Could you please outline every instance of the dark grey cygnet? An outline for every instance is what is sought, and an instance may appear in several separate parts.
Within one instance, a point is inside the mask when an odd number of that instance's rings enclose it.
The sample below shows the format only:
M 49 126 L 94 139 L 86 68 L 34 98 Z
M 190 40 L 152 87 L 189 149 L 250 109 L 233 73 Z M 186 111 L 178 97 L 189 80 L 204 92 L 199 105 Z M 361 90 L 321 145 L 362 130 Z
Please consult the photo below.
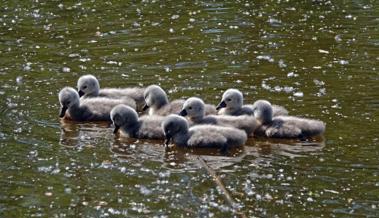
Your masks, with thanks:
M 235 128 L 229 127 L 224 127 L 212 125 L 197 125 L 190 128 L 189 127 L 187 120 L 180 116 L 172 114 L 165 118 L 162 124 L 162 128 L 164 132 L 166 139 L 165 145 L 168 145 L 172 139 L 174 144 L 179 146 L 196 147 L 209 147 L 220 148 L 225 149 L 234 146 L 240 146 L 244 144 L 247 140 L 247 136 L 245 132 L 241 130 Z
M 196 97 L 192 97 L 187 99 L 184 104 L 182 109 L 179 115 L 189 118 L 189 123 L 192 127 L 193 125 L 206 124 L 233 127 L 239 129 L 244 130 L 248 136 L 253 136 L 254 131 L 258 127 L 258 123 L 254 116 L 244 115 L 239 116 L 221 115 L 211 115 L 205 116 L 205 105 L 202 99 Z
M 74 89 L 70 87 L 64 87 L 59 93 L 59 99 L 61 107 L 59 117 L 71 120 L 78 121 L 111 121 L 110 116 L 110 112 L 114 106 L 121 104 L 127 105 L 133 108 L 137 107 L 134 100 L 130 98 L 114 99 L 100 97 L 96 98 L 80 99 L 78 92 Z
M 258 100 L 253 104 L 254 114 L 255 118 L 262 124 L 256 131 L 256 135 L 258 135 L 273 138 L 298 138 L 303 139 L 320 135 L 325 132 L 325 123 L 321 121 L 317 120 L 303 118 L 292 116 L 279 116 L 273 117 L 273 113 L 271 103 L 265 100 Z
M 145 103 L 143 110 L 148 110 L 148 114 L 151 115 L 157 115 L 166 116 L 170 114 L 177 114 L 180 112 L 185 101 L 181 99 L 176 100 L 169 102 L 166 92 L 159 86 L 157 85 L 151 85 L 146 88 L 146 89 L 144 93 Z M 206 114 L 216 114 L 217 112 L 214 106 L 212 105 L 206 105 Z
M 149 116 L 143 116 L 139 118 L 137 112 L 132 108 L 128 106 L 122 105 L 118 105 L 112 109 L 111 113 L 111 118 L 114 125 L 115 126 L 114 133 L 117 133 L 120 129 L 124 135 L 131 138 L 146 139 L 165 139 L 164 134 L 161 125 L 164 118 L 165 117 L 153 115 Z
M 77 86 L 78 92 L 80 97 L 84 98 L 97 97 L 118 98 L 122 98 L 127 97 L 132 98 L 136 103 L 138 111 L 142 111 L 142 108 L 145 102 L 143 94 L 145 89 L 140 87 L 120 88 L 104 88 L 100 89 L 100 85 L 98 80 L 95 76 L 91 75 L 84 75 L 79 78 L 77 82 Z

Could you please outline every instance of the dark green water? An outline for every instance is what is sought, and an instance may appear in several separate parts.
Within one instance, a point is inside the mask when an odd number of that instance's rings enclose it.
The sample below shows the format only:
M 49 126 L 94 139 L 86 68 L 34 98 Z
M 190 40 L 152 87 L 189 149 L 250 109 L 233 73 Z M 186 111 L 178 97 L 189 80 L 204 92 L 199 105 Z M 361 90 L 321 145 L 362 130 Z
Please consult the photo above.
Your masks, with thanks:
M 0 217 L 108 217 L 228 217 L 237 216 L 209 175 L 196 158 L 199 154 L 215 170 L 241 211 L 250 217 L 310 217 L 328 217 L 379 216 L 379 139 L 378 135 L 379 101 L 379 4 L 376 0 L 332 1 L 170 1 L 77 1 L 0 1 Z M 250 140 L 243 148 L 224 156 L 215 150 L 192 151 L 179 148 L 167 153 L 159 141 L 139 141 L 114 138 L 111 128 L 103 124 L 68 124 L 59 122 L 57 93 L 63 86 L 74 86 L 79 76 L 88 73 L 96 75 L 103 87 L 145 86 L 155 83 L 160 84 L 169 94 L 171 99 L 198 96 L 213 104 L 217 104 L 224 90 L 233 86 L 244 92 L 247 104 L 262 97 L 289 109 L 291 114 L 320 119 L 327 123 L 327 131 L 322 142 L 315 144 L 301 144 L 295 141 Z

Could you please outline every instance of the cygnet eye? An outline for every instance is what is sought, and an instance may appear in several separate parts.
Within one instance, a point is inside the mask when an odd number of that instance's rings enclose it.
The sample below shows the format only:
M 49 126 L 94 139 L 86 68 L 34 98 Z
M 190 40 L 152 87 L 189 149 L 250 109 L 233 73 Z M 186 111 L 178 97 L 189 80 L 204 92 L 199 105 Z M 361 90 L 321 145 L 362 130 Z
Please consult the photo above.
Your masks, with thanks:
M 229 99 L 228 97 L 227 101 L 231 101 L 230 97 Z
M 70 103 L 70 101 L 65 102 L 67 103 L 68 106 Z
M 86 89 L 87 87 L 88 86 L 83 86 L 83 89 Z
M 187 108 L 190 110 L 192 110 L 192 107 Z

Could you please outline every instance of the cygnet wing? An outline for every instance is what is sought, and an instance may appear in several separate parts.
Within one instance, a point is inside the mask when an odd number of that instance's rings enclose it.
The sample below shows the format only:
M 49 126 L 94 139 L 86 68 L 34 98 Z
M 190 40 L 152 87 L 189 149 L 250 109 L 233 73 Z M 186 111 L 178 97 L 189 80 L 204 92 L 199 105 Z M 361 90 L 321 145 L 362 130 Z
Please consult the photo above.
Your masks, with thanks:
M 182 109 L 183 105 L 185 101 L 181 99 L 177 99 L 179 100 L 175 100 L 165 105 L 157 111 L 156 111 L 155 115 L 166 116 L 170 114 L 179 114 Z
M 227 139 L 223 134 L 216 126 L 206 125 L 200 125 L 189 128 L 189 132 L 190 136 L 187 143 L 189 147 L 220 147 L 224 146 L 227 142 Z
M 289 113 L 287 109 L 282 106 L 276 105 L 272 105 L 273 112 L 273 116 L 285 116 L 289 114 L 287 113 Z
M 158 139 L 164 139 L 164 134 L 161 125 L 164 118 L 163 116 L 158 116 L 153 115 L 149 116 L 144 116 L 140 117 L 140 128 L 138 133 L 139 137 L 139 138 Z

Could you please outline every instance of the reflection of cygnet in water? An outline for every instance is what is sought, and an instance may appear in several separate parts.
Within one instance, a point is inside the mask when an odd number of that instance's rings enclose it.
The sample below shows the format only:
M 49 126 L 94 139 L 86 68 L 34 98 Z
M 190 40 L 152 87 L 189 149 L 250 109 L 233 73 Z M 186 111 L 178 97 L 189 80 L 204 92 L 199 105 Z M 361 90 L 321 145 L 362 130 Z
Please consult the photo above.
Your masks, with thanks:
M 166 139 L 165 145 L 168 145 L 172 139 L 174 143 L 179 146 L 196 147 L 218 147 L 224 149 L 233 146 L 240 146 L 244 144 L 247 140 L 247 136 L 245 132 L 231 127 L 223 127 L 211 125 L 199 125 L 189 128 L 187 120 L 177 115 L 170 115 L 163 120 L 162 126 Z
M 79 126 L 74 124 L 70 122 L 66 122 L 62 120 L 59 122 L 61 123 L 61 127 L 60 140 L 59 139 L 60 145 L 69 146 L 74 146 L 78 145 L 79 139 Z
M 78 121 L 111 121 L 110 116 L 110 112 L 115 105 L 124 104 L 134 108 L 136 107 L 134 99 L 128 98 L 116 99 L 102 98 L 97 98 L 79 99 L 79 95 L 75 89 L 68 87 L 64 87 L 59 93 L 59 100 L 61 105 L 61 109 L 59 117 L 64 118 L 71 120 Z
M 253 156 L 256 158 L 248 158 L 258 163 L 260 161 L 260 157 L 267 158 L 267 155 L 272 155 L 272 154 L 294 158 L 301 157 L 305 157 L 315 153 L 321 152 L 325 145 L 325 140 L 317 141 L 299 141 L 291 139 L 283 140 L 285 139 L 269 139 L 268 141 L 266 140 L 262 141 L 258 140 L 255 141 L 254 146 L 244 146 L 246 154 L 246 156 Z
M 92 75 L 83 75 L 78 79 L 77 86 L 78 92 L 80 97 L 85 98 L 95 97 L 118 98 L 125 98 L 125 97 L 133 99 L 136 103 L 138 111 L 141 111 L 143 106 L 145 102 L 144 97 L 144 92 L 145 88 L 136 87 L 126 88 L 104 88 L 100 89 L 99 83 L 96 77 Z
M 222 126 L 226 126 L 233 127 L 239 129 L 244 130 L 248 136 L 252 135 L 255 130 L 258 126 L 258 123 L 255 117 L 246 115 L 238 116 L 220 115 L 214 116 L 216 115 L 211 115 L 205 116 L 204 102 L 200 98 L 194 97 L 190 97 L 192 98 L 187 99 L 184 104 L 182 110 L 179 115 L 183 116 L 188 117 L 191 125 L 206 124 Z
M 157 115 L 166 116 L 170 114 L 178 114 L 181 110 L 184 103 L 184 100 L 178 99 L 180 100 L 175 100 L 171 102 L 169 102 L 166 92 L 160 87 L 157 85 L 151 85 L 146 88 L 144 95 L 145 99 L 145 105 L 143 109 L 144 110 L 150 109 L 149 110 L 149 114 L 152 115 Z M 207 115 L 208 114 L 216 114 L 216 110 L 214 106 L 210 105 L 206 105 L 205 110 Z
M 243 95 L 239 90 L 235 89 L 228 89 L 223 94 L 221 102 L 217 105 L 218 114 L 223 115 L 230 115 L 234 116 L 247 115 L 253 115 L 253 110 L 252 105 L 244 105 L 243 102 Z M 284 115 L 288 115 L 288 111 L 283 107 L 281 106 L 273 105 L 273 116 Z
M 256 118 L 262 125 L 257 129 L 256 134 L 262 136 L 273 138 L 298 138 L 302 139 L 317 136 L 323 134 L 325 130 L 325 123 L 321 121 L 310 119 L 302 118 L 291 116 L 282 116 L 272 117 L 272 107 L 269 101 L 263 100 L 258 100 L 253 104 L 254 114 Z
M 112 109 L 111 113 L 111 118 L 115 127 L 114 132 L 116 134 L 120 128 L 123 135 L 133 138 L 150 139 L 164 139 L 164 135 L 161 126 L 162 120 L 163 122 L 164 117 L 160 116 L 153 115 L 149 116 L 143 116 L 139 118 L 137 112 L 129 106 L 122 105 L 118 105 Z
M 109 123 L 104 122 L 90 123 L 82 123 L 78 124 L 77 122 L 73 122 L 68 120 L 63 120 L 63 118 L 60 122 L 60 126 L 61 132 L 59 141 L 61 145 L 72 147 L 90 147 L 96 145 L 100 140 L 104 140 L 110 136 L 109 131 L 104 131 L 104 127 L 105 128 L 109 127 Z

